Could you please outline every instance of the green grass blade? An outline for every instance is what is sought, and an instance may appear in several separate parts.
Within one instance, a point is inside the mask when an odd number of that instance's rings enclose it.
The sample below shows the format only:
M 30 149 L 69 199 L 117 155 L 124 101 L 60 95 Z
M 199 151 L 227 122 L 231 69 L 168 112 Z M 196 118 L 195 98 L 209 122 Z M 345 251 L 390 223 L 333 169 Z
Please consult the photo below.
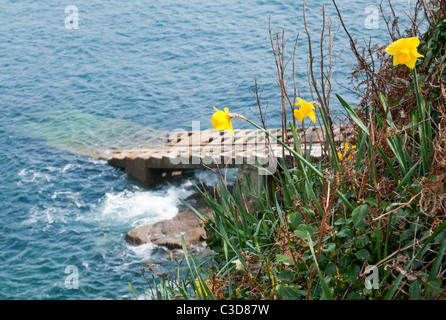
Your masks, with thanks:
M 395 181 L 398 182 L 399 178 L 398 174 L 390 160 L 385 154 L 381 147 L 376 148 L 382 157 L 387 166 L 387 167 L 391 173 L 394 178 Z
M 442 263 L 446 248 L 446 239 L 444 239 L 442 244 L 440 248 L 434 263 L 431 268 L 428 279 L 428 281 L 431 281 L 435 279 L 440 269 Z
M 336 169 L 336 171 L 339 171 L 340 170 L 339 161 L 334 143 L 333 139 L 331 136 L 330 131 L 327 124 L 324 114 L 320 106 L 318 106 L 323 122 L 323 123 L 325 130 L 327 139 L 330 145 L 332 157 L 332 160 Z
M 406 185 L 406 184 L 413 174 L 418 165 L 421 161 L 421 158 L 416 164 L 412 166 L 412 167 L 401 180 L 395 189 L 394 193 L 392 194 L 394 195 L 399 191 L 400 191 L 402 187 Z M 393 196 L 392 197 L 393 199 Z
M 367 135 L 360 133 L 361 138 L 361 141 L 358 147 L 358 150 L 356 156 L 355 170 L 359 170 L 360 165 L 364 155 L 365 147 L 367 140 Z
M 328 286 L 320 270 L 316 257 L 313 246 L 313 243 L 310 235 L 307 230 L 305 233 L 305 237 L 308 242 L 310 250 L 312 254 L 313 259 L 321 282 L 322 290 L 326 299 L 331 300 L 333 300 L 333 296 L 331 291 Z
M 136 300 L 138 300 L 138 297 L 135 290 L 133 286 L 129 281 L 128 284 L 135 297 Z
M 363 123 L 357 114 L 354 110 L 347 102 L 343 100 L 344 99 L 337 94 L 336 95 L 336 96 L 341 103 L 341 104 L 346 111 L 350 117 L 362 130 L 364 132 L 369 136 L 370 134 L 367 128 Z

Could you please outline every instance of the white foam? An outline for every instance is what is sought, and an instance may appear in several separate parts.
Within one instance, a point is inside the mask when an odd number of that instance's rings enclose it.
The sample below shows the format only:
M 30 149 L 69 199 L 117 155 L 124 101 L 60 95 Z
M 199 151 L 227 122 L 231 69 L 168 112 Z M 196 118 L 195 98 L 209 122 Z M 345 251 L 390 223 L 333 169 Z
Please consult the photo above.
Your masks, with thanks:
M 178 212 L 178 206 L 180 202 L 179 198 L 185 198 L 192 194 L 193 190 L 186 189 L 187 183 L 180 186 L 168 186 L 160 190 L 144 190 L 136 188 L 135 190 L 127 190 L 116 193 L 107 193 L 98 206 L 96 219 L 112 224 L 118 222 L 118 223 L 130 225 L 134 227 L 154 223 L 160 220 L 173 218 Z
M 79 196 L 78 193 L 74 193 L 69 191 L 55 191 L 51 196 L 52 199 L 55 200 L 57 199 L 60 200 L 59 198 L 66 198 L 73 201 L 75 203 L 77 203 L 77 201 L 76 201 Z
M 40 172 L 32 170 L 29 170 L 25 168 L 18 173 L 19 178 L 20 176 L 20 181 L 17 182 L 18 185 L 21 185 L 23 183 L 37 183 L 42 181 L 45 182 L 51 182 L 51 180 L 50 175 Z
M 145 243 L 147 244 L 143 244 L 136 246 L 127 244 L 128 253 L 129 252 L 135 256 L 143 261 L 147 258 L 148 253 L 154 250 L 159 247 L 158 246 L 152 243 Z
M 63 173 L 64 173 L 74 167 L 72 164 L 68 164 L 60 171 Z
M 44 230 L 46 230 L 55 220 L 59 215 L 58 214 L 58 210 L 55 208 L 50 208 L 40 209 L 36 207 L 35 207 L 30 211 L 30 215 L 28 219 L 23 222 L 26 225 L 34 226 L 39 222 L 43 223 L 45 226 Z

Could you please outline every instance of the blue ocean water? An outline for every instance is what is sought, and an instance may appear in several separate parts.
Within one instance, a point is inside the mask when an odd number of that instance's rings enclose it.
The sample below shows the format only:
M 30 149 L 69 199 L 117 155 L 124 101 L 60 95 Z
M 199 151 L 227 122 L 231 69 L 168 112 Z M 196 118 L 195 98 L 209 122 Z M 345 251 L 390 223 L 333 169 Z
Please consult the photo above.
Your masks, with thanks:
M 133 247 L 124 242 L 125 233 L 134 227 L 172 217 L 177 213 L 178 197 L 188 197 L 197 178 L 212 179 L 199 173 L 180 181 L 149 189 L 130 179 L 124 172 L 88 155 L 121 146 L 136 146 L 163 131 L 191 128 L 191 122 L 199 120 L 201 129 L 211 129 L 212 105 L 256 119 L 256 105 L 252 93 L 254 76 L 258 79 L 264 106 L 268 105 L 267 121 L 270 127 L 280 126 L 280 92 L 274 79 L 276 72 L 268 34 L 269 17 L 276 32 L 285 27 L 290 55 L 298 31 L 299 37 L 296 58 L 298 88 L 303 99 L 311 99 L 307 83 L 307 40 L 302 20 L 302 1 L 221 1 L 175 0 L 158 1 L 138 0 L 127 1 L 107 0 L 62 2 L 54 0 L 2 0 L 0 4 L 0 299 L 132 299 L 128 280 L 137 288 L 145 283 L 140 272 L 146 261 L 169 264 L 169 255 L 163 250 L 150 245 Z M 370 8 L 367 1 L 337 1 L 349 31 L 361 41 L 385 43 L 389 40 L 384 21 L 370 28 Z M 348 90 L 350 66 L 354 62 L 345 33 L 339 29 L 334 49 L 337 59 L 333 90 L 353 105 L 358 98 Z M 338 21 L 331 1 L 307 1 L 307 20 L 316 46 L 321 28 L 321 3 L 325 5 L 336 32 Z M 79 16 L 79 29 L 67 28 L 65 21 L 70 14 L 64 11 L 68 5 L 77 6 Z M 71 288 L 64 283 L 70 275 L 66 267 L 78 268 L 79 288 Z M 407 18 L 402 12 L 408 8 L 407 1 L 393 1 L 402 19 Z M 249 128 L 246 123 L 234 121 L 234 127 Z M 339 106 L 333 100 L 333 107 L 340 112 Z

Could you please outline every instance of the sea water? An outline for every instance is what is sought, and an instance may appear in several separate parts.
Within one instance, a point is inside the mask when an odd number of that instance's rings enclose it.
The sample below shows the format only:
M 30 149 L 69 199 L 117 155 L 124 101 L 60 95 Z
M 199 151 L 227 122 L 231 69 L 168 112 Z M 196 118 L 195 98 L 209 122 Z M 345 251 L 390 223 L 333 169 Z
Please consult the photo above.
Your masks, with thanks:
M 118 169 L 89 155 L 121 147 L 138 147 L 161 133 L 179 129 L 190 130 L 192 121 L 200 121 L 200 129 L 211 129 L 212 106 L 224 107 L 257 121 L 257 108 L 253 94 L 253 77 L 257 78 L 269 127 L 279 127 L 281 110 L 280 91 L 277 85 L 275 64 L 268 33 L 269 19 L 275 32 L 286 28 L 287 54 L 290 58 L 295 39 L 299 35 L 295 59 L 297 87 L 302 98 L 311 100 L 307 77 L 308 47 L 302 16 L 302 1 L 263 1 L 237 0 L 215 1 L 181 0 L 152 1 L 146 0 L 119 1 L 115 0 L 71 1 L 1 0 L 0 5 L 0 299 L 133 299 L 128 281 L 142 294 L 142 285 L 148 286 L 140 273 L 146 262 L 165 265 L 160 271 L 169 273 L 170 261 L 168 251 L 150 244 L 134 247 L 124 241 L 125 234 L 133 228 L 176 216 L 180 200 L 193 193 L 193 184 L 201 180 L 211 185 L 217 180 L 211 172 L 196 171 L 183 178 L 148 189 Z M 307 19 L 313 42 L 317 49 L 322 21 L 321 4 L 325 4 L 335 35 L 334 52 L 337 59 L 332 90 L 354 106 L 359 98 L 349 90 L 351 65 L 355 62 L 331 1 L 307 1 Z M 337 1 L 345 23 L 361 45 L 370 41 L 385 44 L 389 39 L 384 21 L 376 23 L 377 9 L 366 1 Z M 403 10 L 410 13 L 410 1 L 393 1 L 396 11 L 406 20 Z M 247 123 L 234 119 L 234 128 L 250 128 Z M 338 102 L 332 99 L 333 110 L 343 116 Z M 289 62 L 287 77 L 291 89 L 291 66 Z

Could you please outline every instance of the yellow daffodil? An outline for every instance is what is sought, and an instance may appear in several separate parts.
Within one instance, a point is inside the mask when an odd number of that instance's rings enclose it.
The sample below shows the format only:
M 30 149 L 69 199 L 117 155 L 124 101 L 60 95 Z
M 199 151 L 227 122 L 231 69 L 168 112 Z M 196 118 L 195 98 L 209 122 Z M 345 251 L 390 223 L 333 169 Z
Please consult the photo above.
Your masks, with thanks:
M 231 135 L 235 135 L 234 134 L 231 122 L 232 117 L 229 115 L 229 111 L 228 108 L 224 108 L 225 112 L 221 111 L 214 107 L 214 109 L 217 111 L 213 114 L 212 119 L 212 126 L 213 124 L 215 130 L 223 130 L 227 129 Z
M 348 160 L 351 159 L 351 154 L 352 154 L 354 149 L 356 149 L 356 147 L 357 146 L 353 145 L 352 144 L 350 153 L 347 158 Z M 345 152 L 348 152 L 349 148 L 349 144 L 347 141 L 344 146 Z M 342 152 L 337 152 L 339 158 L 342 162 L 343 157 L 341 153 Z
M 304 100 L 300 98 L 297 98 L 298 103 L 296 103 L 296 105 L 300 105 L 300 109 L 294 109 L 293 113 L 297 120 L 301 122 L 302 122 L 303 118 L 308 116 L 312 121 L 314 124 L 315 122 L 315 116 L 314 107 L 312 103 L 309 103 Z
M 244 269 L 243 264 L 239 261 L 241 260 L 237 259 L 232 262 L 233 263 L 236 265 L 236 270 L 242 270 Z
M 417 52 L 417 48 L 420 44 L 418 37 L 412 37 L 410 38 L 402 38 L 394 42 L 387 47 L 385 51 L 389 54 L 393 56 L 393 65 L 395 66 L 399 64 L 404 64 L 411 69 L 413 69 L 418 58 L 423 56 Z

